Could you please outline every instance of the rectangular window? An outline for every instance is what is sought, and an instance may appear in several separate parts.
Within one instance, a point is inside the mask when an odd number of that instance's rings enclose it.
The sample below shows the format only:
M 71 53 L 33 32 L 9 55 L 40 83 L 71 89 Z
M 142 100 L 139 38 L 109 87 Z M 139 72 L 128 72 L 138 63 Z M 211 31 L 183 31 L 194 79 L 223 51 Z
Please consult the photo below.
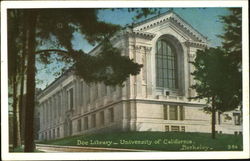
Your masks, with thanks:
M 90 127 L 95 128 L 96 126 L 96 115 L 94 113 L 91 117 L 91 124 L 92 126 Z
M 178 114 L 177 110 L 177 106 L 170 105 L 169 107 L 170 119 L 171 120 L 177 120 L 178 118 L 177 114 Z
M 109 109 L 109 115 L 110 113 L 109 117 L 110 115 L 110 122 L 114 122 L 114 109 L 112 108 Z
M 73 92 L 73 88 L 71 88 L 68 92 L 68 99 L 69 97 L 68 101 L 69 99 L 69 103 L 68 106 L 69 104 L 69 109 L 72 110 L 74 106 L 74 101 L 73 97 L 74 99 Z
M 80 132 L 81 130 L 81 125 L 82 127 L 81 123 L 81 119 L 80 118 L 77 122 L 77 131 Z
M 185 126 L 181 126 L 181 132 L 185 132 Z
M 240 113 L 233 113 L 235 125 L 240 125 L 241 124 L 240 117 Z
M 105 121 L 104 116 L 104 111 L 101 111 L 100 114 L 100 125 L 104 125 Z
M 167 105 L 163 105 L 163 108 L 164 112 L 163 110 L 164 116 L 164 120 L 168 120 L 168 109 Z
M 185 108 L 183 106 L 179 106 L 179 107 L 176 105 L 170 105 L 164 104 L 163 107 L 163 119 L 166 120 L 184 120 L 185 118 Z
M 165 126 L 165 132 L 169 132 L 169 126 L 167 126 L 169 125 Z
M 179 126 L 171 126 L 171 131 L 174 132 L 179 132 L 180 131 Z
M 180 110 L 180 120 L 184 120 L 185 118 L 185 114 L 184 107 L 183 106 L 179 106 Z
M 49 137 L 47 138 L 51 139 L 51 131 L 49 131 Z
M 58 126 L 57 131 L 57 137 L 60 137 L 60 128 Z
M 55 129 L 53 129 L 53 139 L 55 139 Z
M 88 117 L 85 117 L 84 120 L 84 130 L 87 130 L 89 128 L 88 123 Z
M 220 126 L 221 122 L 221 112 L 218 112 L 218 123 Z

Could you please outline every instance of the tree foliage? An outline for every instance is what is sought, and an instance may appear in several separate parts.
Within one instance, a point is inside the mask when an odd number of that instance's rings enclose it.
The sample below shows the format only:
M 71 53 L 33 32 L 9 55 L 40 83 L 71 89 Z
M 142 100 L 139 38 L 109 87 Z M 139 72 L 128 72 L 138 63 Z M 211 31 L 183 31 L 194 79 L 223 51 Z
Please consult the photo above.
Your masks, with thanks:
M 89 55 L 83 54 L 79 54 L 79 58 L 78 58 L 74 67 L 76 74 L 82 78 L 87 82 L 104 82 L 104 84 L 113 86 L 116 85 L 122 85 L 123 82 L 128 78 L 130 74 L 135 75 L 139 74 L 142 65 L 137 64 L 132 61 L 126 56 L 122 56 L 121 53 L 120 49 L 114 48 L 108 39 L 101 44 L 101 52 L 99 53 L 94 57 Z
M 112 47 L 111 43 L 104 41 L 122 28 L 118 25 L 111 24 L 99 20 L 97 15 L 99 10 L 103 10 L 97 8 L 81 9 L 76 8 L 72 9 L 68 8 L 62 9 L 8 9 L 8 46 L 9 73 L 10 79 L 18 73 L 14 69 L 19 69 L 15 67 L 16 57 L 22 53 L 21 61 L 17 61 L 26 64 L 27 72 L 21 74 L 26 75 L 26 89 L 27 95 L 25 111 L 25 151 L 28 152 L 34 151 L 34 132 L 33 127 L 34 123 L 35 93 L 35 73 L 39 71 L 36 70 L 36 61 L 46 64 L 50 63 L 54 61 L 52 55 L 57 54 L 57 61 L 75 64 L 73 68 L 79 76 L 83 78 L 87 82 L 98 82 L 103 81 L 107 85 L 113 85 L 122 84 L 130 74 L 135 75 L 139 73 L 142 66 L 127 57 L 121 55 L 119 49 Z M 104 42 L 102 45 L 102 52 L 97 55 L 89 55 L 81 51 L 74 50 L 72 42 L 75 32 L 80 32 L 89 43 L 94 44 Z M 137 18 L 151 14 L 152 14 L 155 9 L 132 9 L 138 13 Z M 50 46 L 42 50 L 41 50 L 40 46 Z
M 227 52 L 228 57 L 229 56 L 231 60 L 230 60 L 233 65 L 237 64 L 239 68 L 241 68 L 242 56 L 242 9 L 240 8 L 229 8 L 230 14 L 231 15 L 226 16 L 222 16 L 220 17 L 221 21 L 225 24 L 224 28 L 225 32 L 224 34 L 219 36 L 220 37 L 223 39 L 222 46 Z
M 214 103 L 216 112 L 217 111 L 223 112 L 232 110 L 238 107 L 239 103 L 240 103 L 236 93 L 238 87 L 232 85 L 240 75 L 237 68 L 232 65 L 229 58 L 226 53 L 226 51 L 221 48 L 217 47 L 218 48 L 211 48 L 203 50 L 198 51 L 194 62 L 192 62 L 196 70 L 192 74 L 197 83 L 192 86 L 196 91 L 198 95 L 194 98 L 203 99 L 204 97 L 209 105 L 212 101 L 212 97 L 214 97 Z M 206 109 L 210 111 L 210 108 Z
M 233 70 L 227 74 L 229 74 L 231 79 L 230 78 L 227 82 L 232 86 L 232 90 L 229 92 L 232 92 L 239 103 L 239 105 L 241 105 L 242 99 L 242 8 L 229 8 L 230 14 L 231 15 L 225 16 L 221 16 L 220 18 L 225 25 L 224 27 L 225 33 L 219 36 L 223 39 L 222 46 L 222 48 L 226 51 L 226 55 L 228 58 L 229 63 L 230 61 L 230 67 L 238 70 Z
M 194 62 L 191 63 L 195 66 L 195 70 L 192 74 L 195 80 L 195 84 L 191 87 L 196 90 L 197 96 L 193 99 L 206 99 L 207 103 L 207 107 L 204 108 L 205 111 L 211 112 L 212 119 L 211 123 L 212 127 L 212 137 L 215 138 L 215 111 L 222 113 L 226 111 L 230 111 L 234 110 L 240 106 L 242 101 L 242 74 L 241 70 L 242 58 L 242 25 L 241 8 L 230 8 L 230 15 L 220 17 L 225 26 L 224 25 L 225 33 L 219 36 L 223 39 L 222 47 L 212 48 L 207 49 L 198 51 Z

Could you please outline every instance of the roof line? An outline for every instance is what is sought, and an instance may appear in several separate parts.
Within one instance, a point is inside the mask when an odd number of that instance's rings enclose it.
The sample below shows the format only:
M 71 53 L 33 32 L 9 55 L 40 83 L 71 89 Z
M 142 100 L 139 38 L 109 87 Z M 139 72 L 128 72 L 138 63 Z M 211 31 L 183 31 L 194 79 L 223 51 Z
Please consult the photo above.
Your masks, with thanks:
M 185 23 L 192 29 L 200 35 L 206 40 L 207 40 L 207 37 L 205 36 L 196 29 L 189 23 L 180 16 L 175 12 L 173 10 L 169 10 L 165 12 L 157 15 L 150 18 L 137 23 L 133 26 L 134 28 L 147 23 L 148 22 L 164 16 L 169 14 L 172 13 L 176 16 L 182 21 Z
M 150 21 L 164 16 L 168 14 L 174 12 L 171 10 L 167 10 L 169 11 L 164 12 L 150 18 L 143 20 L 140 22 L 133 24 L 133 27 L 137 27 Z
M 189 23 L 176 13 L 174 12 L 173 12 L 175 15 L 183 21 L 189 26 L 196 32 L 201 35 L 201 36 L 207 40 L 207 37 L 205 36 L 196 29 Z

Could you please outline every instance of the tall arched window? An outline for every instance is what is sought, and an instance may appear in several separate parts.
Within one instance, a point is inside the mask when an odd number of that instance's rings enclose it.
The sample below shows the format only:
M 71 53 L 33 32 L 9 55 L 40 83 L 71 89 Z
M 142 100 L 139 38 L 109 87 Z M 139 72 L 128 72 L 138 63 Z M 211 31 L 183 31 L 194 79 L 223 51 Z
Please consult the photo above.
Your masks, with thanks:
M 176 51 L 172 45 L 167 40 L 163 39 L 159 39 L 157 42 L 156 47 L 156 82 L 157 87 L 161 87 L 171 89 L 176 89 L 178 88 L 177 77 L 177 55 Z

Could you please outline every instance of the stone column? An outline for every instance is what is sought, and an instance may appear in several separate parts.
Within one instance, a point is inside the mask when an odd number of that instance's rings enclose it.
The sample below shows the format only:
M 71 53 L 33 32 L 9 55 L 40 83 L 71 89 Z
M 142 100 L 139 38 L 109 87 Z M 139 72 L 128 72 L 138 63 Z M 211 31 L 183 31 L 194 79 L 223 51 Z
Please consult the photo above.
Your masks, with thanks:
M 131 117 L 130 122 L 130 131 L 136 131 L 136 127 L 137 129 L 136 124 L 137 113 L 136 106 L 136 102 L 135 101 L 131 101 L 130 104 L 130 117 L 131 115 L 130 119 Z
M 74 114 L 78 113 L 77 112 L 77 108 L 78 110 L 77 106 L 78 106 L 77 102 L 78 98 L 77 100 L 77 94 L 78 88 L 77 90 L 78 87 L 77 82 L 75 79 L 73 82 L 73 103 L 74 101 L 73 106 Z
M 92 105 L 94 97 L 93 92 L 94 92 L 93 89 L 93 83 L 91 83 L 89 87 L 90 91 L 89 89 L 90 95 L 90 105 Z
M 44 114 L 45 118 L 45 125 L 47 128 L 48 124 L 48 109 L 47 100 L 45 100 L 45 116 Z
M 183 53 L 184 69 L 183 67 L 184 73 L 183 71 L 184 75 L 183 73 L 184 77 L 184 81 L 183 86 L 182 86 L 185 97 L 187 98 L 189 97 L 189 93 L 190 77 L 190 72 L 189 74 L 190 68 L 189 70 L 190 66 L 188 55 L 190 54 L 190 49 L 189 45 L 186 45 L 186 42 L 183 42 L 183 46 L 186 46 L 186 48 L 183 48 Z
M 181 106 L 177 105 L 177 120 L 180 120 L 181 117 L 180 114 L 181 116 L 180 111 L 180 107 Z
M 130 76 L 130 83 L 129 81 L 130 87 L 129 85 L 130 89 L 130 98 L 134 99 L 136 96 L 135 94 L 137 93 L 136 84 L 136 76 Z M 129 55 L 130 59 L 133 59 L 136 63 L 136 55 L 135 46 L 131 45 L 129 45 Z
M 191 74 L 191 73 L 195 72 L 193 71 L 195 70 L 193 65 L 191 64 L 188 66 L 190 67 L 189 70 L 189 75 L 190 75 L 189 78 L 189 97 L 194 97 L 196 95 L 195 90 L 191 88 L 192 84 L 193 86 L 195 82 L 194 79 L 194 78 Z M 189 57 L 189 61 L 193 62 L 195 58 L 195 52 L 197 51 L 192 51 L 194 52 L 190 52 Z
M 135 82 L 135 86 L 136 90 L 134 94 L 136 98 L 139 97 L 139 98 L 142 97 L 142 74 L 143 68 L 141 68 L 140 74 L 136 75 L 136 78 L 134 84 Z M 141 56 L 142 58 L 143 46 L 136 45 L 135 48 L 135 61 L 140 64 L 143 64 L 142 60 Z
M 147 52 L 148 48 L 146 47 L 142 47 L 141 54 L 141 62 L 143 65 L 143 67 L 141 73 L 142 77 L 141 75 L 142 79 L 142 97 L 145 98 L 146 98 L 148 94 L 147 87 L 147 54 L 148 50 Z
M 48 99 L 48 122 L 49 128 L 51 125 L 51 102 L 49 97 Z
M 60 123 L 61 119 L 61 109 L 62 111 L 61 104 L 62 106 L 61 101 L 61 89 L 58 93 L 58 118 Z
M 58 122 L 57 121 L 57 92 L 54 97 L 54 118 L 53 119 L 55 120 L 54 123 Z
M 53 101 L 51 96 L 50 101 L 50 126 L 52 126 L 53 122 Z
M 168 103 L 167 106 L 167 119 L 170 120 L 170 107 Z
M 53 102 L 53 110 L 52 108 L 53 112 L 53 118 L 52 116 L 53 122 L 53 126 L 56 122 L 56 116 L 57 118 L 56 113 L 57 109 L 55 108 L 57 107 L 56 104 L 56 95 L 55 93 L 52 100 Z
M 122 104 L 123 108 L 122 106 L 123 110 L 123 131 L 126 131 L 130 129 L 129 119 L 130 117 L 130 110 L 129 106 L 130 108 L 129 104 L 131 103 L 127 102 L 123 102 Z
M 83 85 L 84 87 L 83 81 L 81 81 L 79 82 L 80 86 L 79 89 L 80 87 L 80 96 L 79 100 L 80 104 L 80 109 L 81 109 L 82 109 L 84 97 L 83 94 Z M 79 110 L 81 111 L 82 111 L 82 110 Z
M 146 82 L 145 83 L 147 87 L 146 86 L 147 92 L 147 98 L 150 95 L 152 95 L 152 88 L 153 90 L 152 81 L 152 69 L 151 62 L 152 64 L 151 60 L 152 62 L 151 57 L 151 53 L 152 47 L 145 47 L 145 62 L 146 60 L 145 64 L 146 62 L 145 68 L 146 66 L 145 71 Z
M 87 112 L 86 108 L 87 109 L 88 100 L 87 95 L 89 94 L 88 91 L 88 87 L 86 83 L 84 81 L 83 83 L 83 90 L 84 88 L 83 93 L 83 99 L 84 97 L 83 106 L 83 112 L 84 114 L 86 110 Z
M 39 109 L 40 117 L 39 122 L 40 120 L 40 132 L 43 128 L 43 103 L 40 103 Z
M 63 91 L 63 98 L 64 96 L 63 103 L 63 111 L 64 117 L 67 110 L 68 112 L 68 97 L 66 88 L 64 88 Z

